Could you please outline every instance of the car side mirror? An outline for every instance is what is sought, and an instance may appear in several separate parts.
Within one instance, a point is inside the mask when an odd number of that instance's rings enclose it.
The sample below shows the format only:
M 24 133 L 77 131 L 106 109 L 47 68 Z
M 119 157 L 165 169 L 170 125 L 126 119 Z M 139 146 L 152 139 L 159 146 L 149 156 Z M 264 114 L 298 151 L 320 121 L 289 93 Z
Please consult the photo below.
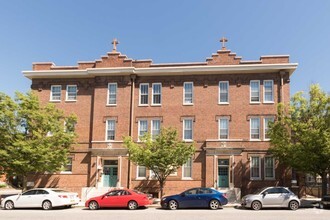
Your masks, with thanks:
M 264 197 L 268 194 L 268 192 L 264 192 L 262 193 Z
M 185 193 L 181 193 L 180 195 L 181 197 L 185 197 L 186 196 Z

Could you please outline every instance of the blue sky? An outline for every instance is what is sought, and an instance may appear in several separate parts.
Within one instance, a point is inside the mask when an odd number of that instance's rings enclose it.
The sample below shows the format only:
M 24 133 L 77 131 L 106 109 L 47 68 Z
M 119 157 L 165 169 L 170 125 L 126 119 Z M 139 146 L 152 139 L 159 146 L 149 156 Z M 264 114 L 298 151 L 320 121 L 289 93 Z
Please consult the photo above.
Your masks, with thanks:
M 183 62 L 204 62 L 206 58 L 221 48 L 219 40 L 223 35 L 228 39 L 227 48 L 245 60 L 254 60 L 259 59 L 261 55 L 289 54 L 291 63 L 299 63 L 298 68 L 292 76 L 291 81 L 291 94 L 301 90 L 308 91 L 310 83 L 319 83 L 324 91 L 330 92 L 330 1 L 326 0 L 309 1 L 303 0 L 271 0 L 267 1 L 259 0 L 239 0 L 233 1 L 211 0 L 172 0 L 160 1 L 154 0 L 126 1 L 115 1 L 95 0 L 91 1 L 47 0 L 20 1 L 16 0 L 0 1 L 0 91 L 12 95 L 17 91 L 25 92 L 29 90 L 31 82 L 22 75 L 22 70 L 32 70 L 32 62 L 41 62 L 50 61 L 58 65 L 76 65 L 78 61 L 92 61 L 112 50 L 111 42 L 114 37 L 119 39 L 118 51 L 134 59 L 152 59 L 154 63 Z

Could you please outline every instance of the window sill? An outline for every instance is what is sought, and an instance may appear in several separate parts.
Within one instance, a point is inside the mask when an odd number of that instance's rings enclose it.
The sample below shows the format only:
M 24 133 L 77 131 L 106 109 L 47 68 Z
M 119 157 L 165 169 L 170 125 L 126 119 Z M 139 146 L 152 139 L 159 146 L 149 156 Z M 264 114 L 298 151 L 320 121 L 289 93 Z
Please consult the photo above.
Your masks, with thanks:
M 263 104 L 274 104 L 276 102 L 272 101 L 264 101 Z
M 251 181 L 262 181 L 262 179 L 260 178 L 250 178 Z
M 65 100 L 65 102 L 77 102 L 77 100 Z
M 116 104 L 106 104 L 107 107 L 116 107 L 118 105 Z
M 259 139 L 250 139 L 250 141 L 255 142 L 261 142 L 261 140 Z
M 134 180 L 147 180 L 147 178 L 145 177 L 139 177 Z
M 271 181 L 275 181 L 277 179 L 273 178 L 264 178 L 264 180 Z
M 72 174 L 72 171 L 61 171 L 60 174 Z
M 49 102 L 58 103 L 62 102 L 60 101 L 62 100 L 49 100 Z
M 229 105 L 229 102 L 219 102 L 218 105 Z
M 190 140 L 183 140 L 183 142 L 187 143 L 191 143 L 195 141 L 188 139 Z
M 184 106 L 193 106 L 195 104 L 193 103 L 183 103 Z
M 250 100 L 250 104 L 253 105 L 260 105 L 262 103 L 260 102 L 251 102 Z
M 182 180 L 189 181 L 189 180 L 193 180 L 193 178 L 189 177 L 183 177 Z
M 161 107 L 161 104 L 151 104 L 152 107 Z
M 150 105 L 148 104 L 139 104 L 138 107 L 148 107 Z

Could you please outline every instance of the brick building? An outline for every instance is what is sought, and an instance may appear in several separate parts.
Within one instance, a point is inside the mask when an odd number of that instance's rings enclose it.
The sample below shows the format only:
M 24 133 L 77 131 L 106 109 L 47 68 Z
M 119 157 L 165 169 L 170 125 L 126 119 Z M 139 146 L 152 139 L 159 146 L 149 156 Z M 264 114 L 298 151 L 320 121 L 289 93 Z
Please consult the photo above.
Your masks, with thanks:
M 268 152 L 269 140 L 266 133 L 269 121 L 276 119 L 276 107 L 279 102 L 289 102 L 290 94 L 289 89 L 290 77 L 297 67 L 297 63 L 290 63 L 288 55 L 261 56 L 259 60 L 244 61 L 226 48 L 223 41 L 223 47 L 204 62 L 155 64 L 150 60 L 136 60 L 130 59 L 116 50 L 117 41 L 113 42 L 114 46 L 113 51 L 95 61 L 79 62 L 77 66 L 57 66 L 53 63 L 33 63 L 33 71 L 23 71 L 24 76 L 32 80 L 32 90 L 36 91 L 42 103 L 52 102 L 67 113 L 75 113 L 78 118 L 76 129 L 78 139 L 70 154 L 70 161 L 65 171 L 54 174 L 40 174 L 40 176 L 31 176 L 29 181 L 35 186 L 62 187 L 84 194 L 84 190 L 108 188 L 114 186 L 135 188 L 157 194 L 157 186 L 151 172 L 143 167 L 128 162 L 127 151 L 123 145 L 123 136 L 132 136 L 135 141 L 139 142 L 139 136 L 146 132 L 157 135 L 162 126 L 177 128 L 180 138 L 188 143 L 194 142 L 196 149 L 195 156 L 169 177 L 165 187 L 165 194 L 176 193 L 188 188 L 199 186 L 214 187 L 232 194 L 237 198 L 261 186 L 274 185 L 291 185 L 290 171 L 280 166 Z

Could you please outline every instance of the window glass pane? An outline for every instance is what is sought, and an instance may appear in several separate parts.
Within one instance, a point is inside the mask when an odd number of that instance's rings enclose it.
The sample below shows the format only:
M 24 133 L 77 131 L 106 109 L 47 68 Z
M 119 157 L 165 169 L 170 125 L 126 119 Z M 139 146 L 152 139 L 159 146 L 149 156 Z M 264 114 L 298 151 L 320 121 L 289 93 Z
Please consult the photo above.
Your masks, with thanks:
M 142 137 L 148 130 L 148 125 L 147 120 L 140 120 L 139 123 L 139 137 Z
M 160 133 L 160 120 L 152 120 L 152 132 L 151 130 L 152 134 L 152 139 L 156 139 L 156 138 Z
M 67 100 L 76 100 L 77 98 L 77 86 L 73 85 L 71 86 L 67 86 Z
M 269 81 L 271 80 L 267 81 L 264 81 L 264 96 L 265 100 L 264 101 L 272 102 L 273 100 L 273 81 Z
M 72 158 L 70 157 L 69 156 L 68 161 L 65 167 L 64 166 L 64 171 L 71 172 L 72 170 Z
M 61 100 L 61 86 L 51 86 L 51 100 Z
M 250 132 L 251 134 L 251 139 L 260 139 L 260 122 L 259 118 L 251 118 L 250 120 L 251 126 L 250 124 L 251 128 Z
M 185 104 L 189 104 L 193 103 L 193 83 L 184 83 L 184 102 Z
M 144 166 L 138 166 L 138 177 L 142 177 L 145 178 L 146 176 L 146 167 Z
M 219 87 L 220 95 L 219 93 L 220 99 L 220 103 L 228 103 L 229 99 L 228 101 L 228 82 L 221 82 L 219 83 Z
M 153 84 L 153 104 L 161 104 L 161 84 L 160 84 L 156 83 L 158 84 Z
M 260 158 L 258 157 L 251 157 L 251 165 L 250 163 L 251 168 L 250 173 L 251 171 L 251 178 L 260 178 Z
M 191 140 L 193 139 L 192 134 L 192 123 L 193 123 L 192 119 L 185 119 L 184 122 L 184 139 L 187 140 Z
M 260 97 L 259 90 L 260 92 L 259 85 L 259 81 L 252 81 L 251 83 L 250 81 L 250 86 L 251 98 L 251 102 L 258 102 L 260 101 Z
M 183 177 L 186 178 L 191 178 L 192 176 L 192 161 L 193 160 L 189 159 L 188 160 L 183 166 Z
M 115 120 L 107 120 L 107 140 L 115 140 Z
M 147 84 L 141 84 L 140 87 L 140 104 L 148 104 L 148 89 L 149 85 Z
M 219 124 L 220 122 L 220 139 L 228 139 L 228 130 L 229 124 L 228 122 L 229 120 L 225 118 L 221 118 Z
M 274 159 L 271 157 L 265 157 L 265 178 L 274 178 Z
M 109 100 L 108 104 L 116 104 L 117 102 L 117 84 L 113 83 L 111 83 L 110 85 L 109 83 L 108 91 L 109 89 L 108 93 L 109 95 L 108 100 Z
M 265 139 L 269 139 L 270 138 L 268 134 L 267 135 L 269 128 L 269 122 L 274 122 L 274 118 L 265 118 L 264 121 L 264 131 Z

